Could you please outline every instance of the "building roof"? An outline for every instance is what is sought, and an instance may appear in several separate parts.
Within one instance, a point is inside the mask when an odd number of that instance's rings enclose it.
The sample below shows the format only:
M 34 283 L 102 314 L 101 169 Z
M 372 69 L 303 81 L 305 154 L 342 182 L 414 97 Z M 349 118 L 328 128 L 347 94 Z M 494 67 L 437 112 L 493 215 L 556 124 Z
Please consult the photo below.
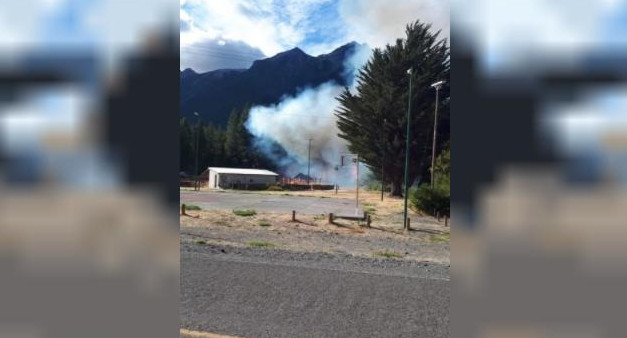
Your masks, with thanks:
M 256 175 L 277 176 L 279 175 L 269 170 L 259 169 L 251 169 L 233 168 L 213 167 L 209 167 L 209 170 L 217 173 L 224 174 L 237 174 Z

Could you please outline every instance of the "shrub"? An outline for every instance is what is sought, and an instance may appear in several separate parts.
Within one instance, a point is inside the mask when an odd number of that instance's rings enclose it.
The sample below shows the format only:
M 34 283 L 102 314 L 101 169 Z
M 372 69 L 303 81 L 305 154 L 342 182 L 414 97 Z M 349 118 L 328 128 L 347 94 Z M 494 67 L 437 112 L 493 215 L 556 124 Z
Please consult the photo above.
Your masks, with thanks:
M 386 251 L 379 251 L 372 254 L 377 257 L 392 258 L 403 258 L 403 255 L 399 253 L 392 251 L 384 250 Z
M 272 185 L 267 188 L 267 191 L 284 191 L 284 189 L 280 186 L 276 185 Z
M 233 212 L 235 215 L 247 217 L 256 215 L 256 211 L 254 210 L 247 209 L 243 209 L 241 210 L 233 210 Z
M 274 248 L 275 246 L 273 243 L 267 242 L 253 241 L 248 242 L 248 244 L 250 247 L 261 248 Z
M 206 241 L 201 239 L 197 239 L 196 241 L 195 239 L 195 244 L 200 245 L 206 245 L 207 243 Z
M 186 210 L 197 211 L 202 209 L 198 206 L 197 205 L 185 204 L 185 205 Z
M 410 197 L 411 202 L 414 207 L 430 215 L 435 216 L 437 212 L 441 215 L 445 215 L 450 216 L 450 194 L 444 186 L 438 186 L 431 188 L 430 184 L 423 184 L 417 189 L 412 191 Z
M 272 226 L 270 225 L 272 224 L 268 221 L 265 220 L 261 221 L 260 220 L 259 226 L 266 227 Z

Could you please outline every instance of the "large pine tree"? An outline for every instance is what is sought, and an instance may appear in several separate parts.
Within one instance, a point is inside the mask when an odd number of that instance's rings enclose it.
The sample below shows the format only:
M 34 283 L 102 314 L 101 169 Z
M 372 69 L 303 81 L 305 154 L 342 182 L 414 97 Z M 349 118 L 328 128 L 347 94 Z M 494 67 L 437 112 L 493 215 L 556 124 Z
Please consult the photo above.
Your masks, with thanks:
M 386 182 L 390 182 L 392 187 L 391 195 L 400 196 L 404 177 L 405 148 L 409 86 L 408 68 L 413 70 L 411 106 L 412 110 L 410 148 L 410 183 L 420 176 L 423 181 L 429 180 L 429 168 L 431 160 L 431 148 L 433 133 L 435 90 L 429 85 L 440 80 L 446 80 L 447 84 L 440 90 L 440 101 L 438 121 L 438 150 L 449 139 L 448 106 L 449 89 L 448 82 L 450 68 L 449 59 L 449 50 L 446 39 L 439 39 L 439 32 L 431 32 L 431 26 L 418 21 L 407 26 L 405 39 L 398 39 L 393 45 L 388 45 L 383 49 L 375 49 L 371 58 L 358 74 L 355 95 L 348 88 L 337 98 L 340 104 L 336 114 L 338 120 L 339 136 L 347 140 L 351 152 L 358 153 L 363 161 L 379 179 L 383 171 Z

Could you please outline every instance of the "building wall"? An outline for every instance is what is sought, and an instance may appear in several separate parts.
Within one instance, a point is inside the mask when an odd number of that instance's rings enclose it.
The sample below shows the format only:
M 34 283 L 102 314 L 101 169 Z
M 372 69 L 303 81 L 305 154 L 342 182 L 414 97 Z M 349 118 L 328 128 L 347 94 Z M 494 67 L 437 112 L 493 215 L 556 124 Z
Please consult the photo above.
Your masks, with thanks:
M 209 171 L 209 189 L 227 188 L 231 188 L 235 185 L 258 184 L 265 184 L 270 185 L 276 183 L 277 177 L 275 176 L 264 175 L 232 174 L 220 174 L 213 171 Z
M 218 189 L 219 187 L 219 178 L 220 174 L 210 170 L 209 173 L 209 180 L 208 185 L 209 189 Z

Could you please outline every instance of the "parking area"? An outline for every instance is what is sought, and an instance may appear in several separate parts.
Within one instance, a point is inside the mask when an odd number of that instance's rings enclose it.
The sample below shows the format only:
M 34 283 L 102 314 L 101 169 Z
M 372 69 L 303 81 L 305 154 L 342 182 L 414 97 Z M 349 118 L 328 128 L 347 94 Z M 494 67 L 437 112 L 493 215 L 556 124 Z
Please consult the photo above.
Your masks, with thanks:
M 257 211 L 289 213 L 294 209 L 299 213 L 312 215 L 326 213 L 331 213 L 345 215 L 359 215 L 363 214 L 362 208 L 356 209 L 354 200 L 334 198 L 296 196 L 267 195 L 252 193 L 224 192 L 205 192 L 181 191 L 180 196 L 181 203 L 193 204 L 197 205 L 206 210 L 217 209 L 253 209 Z

